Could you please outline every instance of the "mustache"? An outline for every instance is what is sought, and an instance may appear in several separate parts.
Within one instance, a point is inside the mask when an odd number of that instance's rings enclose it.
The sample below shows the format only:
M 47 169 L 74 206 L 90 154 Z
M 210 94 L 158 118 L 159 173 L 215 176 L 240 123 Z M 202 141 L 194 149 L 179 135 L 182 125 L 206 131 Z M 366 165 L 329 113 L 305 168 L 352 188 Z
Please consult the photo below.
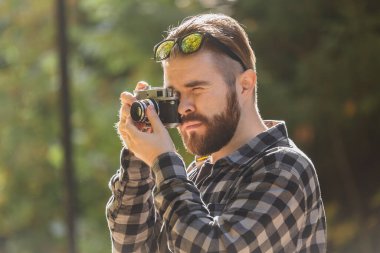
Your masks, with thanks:
M 199 121 L 203 123 L 208 123 L 208 118 L 200 114 L 194 113 L 190 113 L 192 114 L 185 115 L 181 117 L 181 123 L 184 123 L 190 121 Z

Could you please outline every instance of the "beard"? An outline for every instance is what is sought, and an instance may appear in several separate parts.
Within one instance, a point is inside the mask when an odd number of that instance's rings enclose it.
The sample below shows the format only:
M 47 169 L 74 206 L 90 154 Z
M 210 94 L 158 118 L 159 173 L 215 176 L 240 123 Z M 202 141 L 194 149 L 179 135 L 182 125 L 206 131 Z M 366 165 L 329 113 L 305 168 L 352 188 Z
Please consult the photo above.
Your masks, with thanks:
M 236 91 L 233 89 L 229 89 L 229 93 L 227 95 L 227 104 L 225 110 L 222 112 L 209 118 L 201 114 L 193 113 L 183 116 L 182 121 L 183 123 L 187 121 L 200 121 L 207 128 L 203 135 L 193 132 L 188 133 L 179 131 L 183 142 L 187 151 L 195 155 L 202 156 L 206 156 L 218 151 L 223 147 L 228 144 L 234 135 L 240 118 L 240 108 L 237 99 Z

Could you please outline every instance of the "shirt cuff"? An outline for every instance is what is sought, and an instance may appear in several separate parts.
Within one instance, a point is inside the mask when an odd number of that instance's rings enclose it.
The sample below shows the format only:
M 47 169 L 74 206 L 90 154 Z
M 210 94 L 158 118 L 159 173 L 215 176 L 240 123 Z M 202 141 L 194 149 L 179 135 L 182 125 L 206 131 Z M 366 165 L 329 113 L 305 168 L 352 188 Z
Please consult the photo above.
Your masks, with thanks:
M 158 185 L 162 182 L 173 178 L 181 178 L 187 180 L 187 174 L 185 169 L 185 165 L 182 158 L 181 159 L 180 155 L 174 152 L 167 152 L 158 156 L 154 162 L 152 168 L 155 177 L 156 185 Z
M 144 180 L 150 177 L 150 171 L 149 166 L 139 159 L 131 152 L 127 149 L 123 148 L 121 152 L 120 158 L 121 170 L 121 180 L 126 181 L 127 180 L 137 181 Z

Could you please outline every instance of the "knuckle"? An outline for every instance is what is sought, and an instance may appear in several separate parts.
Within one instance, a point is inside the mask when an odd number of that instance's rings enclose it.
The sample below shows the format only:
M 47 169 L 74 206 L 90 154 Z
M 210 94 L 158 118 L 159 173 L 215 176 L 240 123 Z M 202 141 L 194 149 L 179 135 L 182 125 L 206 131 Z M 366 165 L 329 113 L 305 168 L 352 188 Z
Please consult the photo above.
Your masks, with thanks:
M 132 93 L 131 93 L 127 91 L 123 91 L 120 96 L 123 97 L 128 96 L 132 96 Z
M 123 104 L 128 103 L 126 104 L 133 102 L 135 99 L 133 95 L 129 92 L 122 92 L 120 96 L 120 99 L 122 103 Z
M 137 82 L 136 86 L 136 90 L 144 90 L 148 88 L 149 84 L 145 81 L 141 81 Z
M 125 105 L 126 106 L 122 106 L 120 109 L 119 114 L 119 118 L 121 119 L 125 119 L 129 114 L 129 107 Z
M 122 123 L 119 123 L 118 125 L 118 129 L 117 127 L 119 133 L 123 133 L 125 130 L 124 131 L 125 128 Z

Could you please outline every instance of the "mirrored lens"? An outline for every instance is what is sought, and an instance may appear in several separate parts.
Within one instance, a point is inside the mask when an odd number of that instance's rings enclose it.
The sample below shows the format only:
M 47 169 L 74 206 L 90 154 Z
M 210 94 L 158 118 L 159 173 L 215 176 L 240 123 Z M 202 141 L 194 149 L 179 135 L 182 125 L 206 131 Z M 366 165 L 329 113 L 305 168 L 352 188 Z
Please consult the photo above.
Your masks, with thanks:
M 166 59 L 169 55 L 171 50 L 173 47 L 175 42 L 171 40 L 167 41 L 165 41 L 160 44 L 157 48 L 155 54 L 155 59 L 159 61 Z
M 196 51 L 200 48 L 202 41 L 203 35 L 199 33 L 193 33 L 183 38 L 181 44 L 181 49 L 183 53 L 187 54 L 192 53 Z

